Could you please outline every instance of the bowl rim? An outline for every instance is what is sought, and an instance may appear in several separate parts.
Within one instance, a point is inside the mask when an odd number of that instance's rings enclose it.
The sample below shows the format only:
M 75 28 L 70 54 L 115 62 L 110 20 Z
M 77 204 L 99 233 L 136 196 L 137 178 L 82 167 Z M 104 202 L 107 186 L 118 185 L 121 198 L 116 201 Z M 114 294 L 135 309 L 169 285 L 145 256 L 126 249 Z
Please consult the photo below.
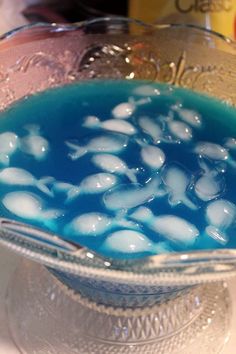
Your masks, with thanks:
M 79 277 L 107 282 L 111 282 L 131 284 L 163 286 L 198 284 L 204 282 L 225 280 L 228 277 L 236 275 L 236 249 L 227 249 L 203 251 L 182 252 L 178 253 L 157 255 L 150 256 L 144 259 L 130 262 L 117 263 L 117 261 L 101 257 L 86 248 L 80 248 L 69 242 L 62 239 L 55 234 L 43 231 L 36 227 L 10 219 L 4 218 L 0 218 L 0 244 L 13 251 L 25 257 L 61 272 L 72 274 Z
M 197 31 L 202 34 L 207 34 L 211 36 L 216 39 L 220 40 L 227 44 L 236 50 L 236 40 L 226 36 L 216 31 L 206 28 L 202 26 L 188 23 L 164 23 L 158 24 L 149 23 L 136 19 L 130 17 L 120 16 L 105 16 L 103 17 L 99 17 L 77 22 L 69 23 L 56 23 L 36 22 L 17 27 L 10 30 L 0 35 L 0 50 L 2 42 L 3 42 L 12 38 L 19 34 L 27 32 L 27 31 L 40 29 L 43 30 L 47 29 L 52 32 L 66 32 L 73 31 L 85 28 L 94 25 L 102 23 L 124 23 L 138 26 L 140 30 L 140 28 L 156 30 L 169 29 L 177 29 L 181 28 L 183 29 Z

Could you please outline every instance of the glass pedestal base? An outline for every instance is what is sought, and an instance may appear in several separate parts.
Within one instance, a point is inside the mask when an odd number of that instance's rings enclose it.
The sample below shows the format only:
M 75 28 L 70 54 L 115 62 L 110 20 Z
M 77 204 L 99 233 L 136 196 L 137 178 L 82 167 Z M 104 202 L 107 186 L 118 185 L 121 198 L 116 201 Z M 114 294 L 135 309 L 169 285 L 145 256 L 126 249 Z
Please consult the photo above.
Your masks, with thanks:
M 206 353 L 211 354 L 220 353 L 228 337 L 231 304 L 226 284 L 221 282 L 205 284 L 191 288 L 184 294 L 166 302 L 149 307 L 134 309 L 114 308 L 96 304 L 69 289 L 61 283 L 43 266 L 25 260 L 16 271 L 9 285 L 7 296 L 7 308 L 9 327 L 14 340 L 21 353 L 34 354 L 106 354 L 115 353 L 130 354 L 137 353 L 141 354 L 154 353 L 163 354 L 170 353 L 193 354 Z

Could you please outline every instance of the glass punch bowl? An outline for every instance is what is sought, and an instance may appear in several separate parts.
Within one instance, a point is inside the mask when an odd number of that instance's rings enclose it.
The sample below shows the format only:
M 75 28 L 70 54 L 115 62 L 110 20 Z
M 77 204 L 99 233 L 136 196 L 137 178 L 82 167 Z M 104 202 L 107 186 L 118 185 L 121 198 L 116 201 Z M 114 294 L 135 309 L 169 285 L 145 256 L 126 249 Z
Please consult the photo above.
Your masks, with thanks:
M 24 257 L 9 285 L 7 297 L 7 309 L 10 332 L 21 353 L 58 354 L 76 353 L 83 354 L 138 353 L 220 353 L 228 337 L 231 301 L 225 281 L 236 273 L 236 250 L 227 249 L 152 256 L 142 261 L 118 263 L 101 258 L 87 249 L 77 247 L 55 236 L 25 224 L 2 218 L 0 222 L 0 244 Z M 236 47 L 235 43 L 215 33 L 187 25 L 149 25 L 128 19 L 112 17 L 70 25 L 36 24 L 17 29 L 1 37 L 0 42 L 0 109 L 3 110 L 19 99 L 50 88 L 84 80 L 103 79 L 121 79 L 160 82 L 182 87 L 215 97 L 232 105 L 236 105 Z

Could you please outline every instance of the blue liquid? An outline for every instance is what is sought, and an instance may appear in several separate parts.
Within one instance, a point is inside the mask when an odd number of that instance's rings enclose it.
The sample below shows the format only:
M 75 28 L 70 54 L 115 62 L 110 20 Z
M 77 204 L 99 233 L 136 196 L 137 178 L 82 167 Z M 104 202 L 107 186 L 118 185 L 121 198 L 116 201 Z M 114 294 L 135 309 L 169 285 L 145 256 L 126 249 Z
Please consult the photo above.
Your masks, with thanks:
M 29 124 L 37 124 L 40 128 L 40 135 L 48 140 L 50 148 L 46 159 L 38 160 L 19 149 L 10 157 L 10 167 L 17 167 L 28 171 L 39 179 L 43 176 L 53 176 L 55 180 L 77 185 L 87 176 L 103 171 L 90 162 L 94 153 L 88 153 L 73 162 L 68 156 L 70 150 L 64 142 L 76 140 L 82 146 L 87 145 L 92 138 L 107 134 L 107 130 L 91 129 L 83 126 L 85 116 L 97 116 L 102 121 L 112 118 L 111 112 L 114 107 L 123 102 L 127 102 L 131 96 L 137 101 L 143 98 L 133 92 L 139 86 L 141 82 L 98 82 L 94 81 L 51 90 L 31 97 L 15 104 L 9 109 L 1 114 L 0 121 L 0 134 L 9 131 L 13 132 L 21 139 L 27 135 L 24 127 Z M 197 154 L 193 152 L 197 142 L 206 141 L 222 145 L 226 137 L 236 137 L 236 110 L 217 101 L 182 89 L 171 89 L 166 85 L 149 85 L 159 90 L 161 94 L 150 97 L 150 102 L 138 105 L 128 120 L 138 131 L 136 135 L 128 137 L 128 146 L 120 152 L 115 153 L 131 168 L 138 168 L 137 177 L 138 182 L 143 185 L 153 175 L 153 171 L 142 163 L 140 156 L 141 147 L 135 140 L 140 139 L 152 145 L 152 139 L 137 126 L 138 117 L 147 116 L 156 121 L 161 116 L 168 116 L 171 106 L 181 104 L 183 108 L 196 111 L 202 118 L 202 125 L 200 129 L 193 128 L 193 139 L 189 142 L 170 143 L 160 142 L 157 146 L 164 151 L 166 158 L 166 164 L 175 163 L 185 167 L 194 179 L 198 175 L 200 170 Z M 106 208 L 103 201 L 104 194 L 82 194 L 69 204 L 65 204 L 66 193 L 55 193 L 51 198 L 40 191 L 34 186 L 14 186 L 0 183 L 0 201 L 11 191 L 20 191 L 33 193 L 39 196 L 43 201 L 45 209 L 63 209 L 63 215 L 52 221 L 46 222 L 39 218 L 28 220 L 18 216 L 11 212 L 0 202 L 0 210 L 1 216 L 28 223 L 56 233 L 63 238 L 108 256 L 119 258 L 143 257 L 153 252 L 147 251 L 132 255 L 111 251 L 103 246 L 106 239 L 110 234 L 123 228 L 115 225 L 105 232 L 97 236 L 86 236 L 73 232 L 68 232 L 68 226 L 75 217 L 91 212 L 104 213 L 112 218 L 116 217 L 116 212 Z M 190 187 L 188 192 L 191 199 L 198 206 L 198 210 L 193 210 L 180 203 L 174 207 L 170 205 L 166 196 L 143 203 L 156 215 L 173 215 L 184 219 L 196 226 L 200 234 L 192 245 L 172 241 L 160 234 L 153 231 L 145 224 L 140 225 L 140 231 L 145 235 L 156 245 L 160 242 L 165 242 L 166 248 L 176 252 L 191 250 L 226 248 L 236 248 L 235 221 L 227 230 L 228 241 L 223 245 L 205 233 L 206 223 L 206 208 L 209 203 L 198 199 Z M 236 168 L 227 163 L 227 170 L 224 174 L 226 189 L 216 198 L 222 198 L 236 204 Z M 119 175 L 119 184 L 131 184 L 129 178 L 125 175 Z M 236 150 L 232 150 L 229 157 L 236 160 Z M 131 220 L 129 216 L 136 208 L 127 211 L 125 218 Z M 178 113 L 173 110 L 173 119 L 178 120 Z

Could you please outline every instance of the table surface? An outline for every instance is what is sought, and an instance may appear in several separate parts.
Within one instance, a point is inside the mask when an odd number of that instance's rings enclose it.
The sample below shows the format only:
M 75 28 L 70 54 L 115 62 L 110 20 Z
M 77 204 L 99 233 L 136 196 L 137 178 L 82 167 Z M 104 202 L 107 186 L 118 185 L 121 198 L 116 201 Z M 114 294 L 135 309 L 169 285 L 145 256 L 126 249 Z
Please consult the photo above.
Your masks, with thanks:
M 6 323 L 6 316 L 4 302 L 5 304 L 6 291 L 8 282 L 10 278 L 20 261 L 20 257 L 0 247 L 0 354 L 19 354 L 19 352 L 16 348 L 10 337 Z M 230 335 L 229 340 L 221 354 L 236 354 L 236 290 L 236 278 L 232 278 L 228 283 L 232 301 L 233 305 L 233 312 L 231 324 Z

